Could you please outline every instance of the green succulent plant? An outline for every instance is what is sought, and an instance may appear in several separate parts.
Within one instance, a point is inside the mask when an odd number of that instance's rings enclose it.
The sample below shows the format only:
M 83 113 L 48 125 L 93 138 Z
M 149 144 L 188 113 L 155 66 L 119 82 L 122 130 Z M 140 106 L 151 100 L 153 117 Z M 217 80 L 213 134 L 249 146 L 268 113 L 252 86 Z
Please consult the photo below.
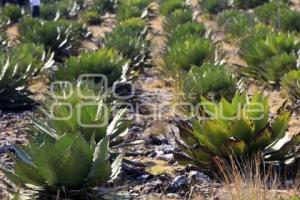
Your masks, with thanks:
M 75 22 L 71 22 L 66 20 L 50 21 L 42 21 L 35 19 L 28 18 L 23 20 L 20 24 L 19 29 L 21 40 L 24 42 L 32 42 L 38 44 L 43 44 L 46 50 L 53 51 L 55 54 L 55 58 L 59 60 L 64 57 L 74 54 L 77 50 L 80 44 L 80 39 L 85 36 L 87 32 L 85 28 L 81 23 Z
M 15 23 L 18 22 L 21 17 L 22 17 L 21 10 L 19 7 L 19 6 L 11 4 L 7 4 L 2 8 L 0 8 L 1 15 L 5 17 L 4 18 L 8 19 L 11 23 Z
M 254 10 L 255 14 L 260 21 L 273 26 L 274 28 L 285 31 L 300 31 L 300 24 L 299 22 L 300 16 L 299 12 L 290 9 L 288 4 L 282 1 L 273 1 L 271 2 L 263 5 L 259 7 L 258 7 Z
M 194 65 L 189 72 L 184 76 L 183 85 L 183 90 L 188 101 L 194 103 L 198 103 L 202 96 L 206 96 L 209 94 L 213 94 L 215 99 L 219 99 L 222 97 L 226 97 L 226 99 L 231 99 L 234 95 L 236 91 L 236 79 L 233 74 L 224 67 L 224 65 L 216 64 L 205 64 L 200 67 Z
M 112 131 L 111 128 L 113 126 L 115 130 L 111 133 L 114 137 L 118 135 L 118 140 L 120 141 L 121 136 L 124 137 L 128 131 L 130 121 L 125 119 L 127 113 L 126 109 L 117 112 L 113 108 L 107 93 L 107 91 L 104 91 L 105 87 L 100 83 L 96 84 L 93 82 L 80 81 L 71 89 L 72 85 L 67 85 L 62 83 L 53 88 L 53 93 L 49 99 L 45 102 L 44 113 L 47 113 L 47 124 L 43 125 L 38 123 L 37 127 L 46 125 L 49 130 L 55 130 L 55 134 L 61 136 L 66 133 L 71 134 L 76 134 L 81 133 L 88 142 L 92 139 L 98 142 L 102 139 L 107 136 L 108 132 Z M 113 117 L 113 112 L 117 113 Z M 114 143 L 116 146 L 116 141 Z
M 58 1 L 56 4 L 57 9 L 56 9 L 58 12 L 58 16 L 63 18 L 70 19 L 74 19 L 78 16 L 79 12 L 84 5 L 84 0 L 65 0 L 61 1 Z
M 146 31 L 147 23 L 143 20 L 140 18 L 130 18 L 120 22 L 118 26 L 113 30 L 113 34 L 118 35 L 124 35 L 132 37 L 142 36 L 145 37 L 146 35 Z M 109 34 L 108 32 L 108 38 L 109 36 L 110 32 Z
M 84 12 L 82 15 L 83 21 L 88 24 L 91 25 L 96 25 L 101 23 L 101 18 L 99 13 L 94 9 L 90 9 L 85 11 Z
M 113 12 L 117 7 L 117 0 L 94 0 L 93 3 L 93 7 L 95 7 L 95 8 L 99 13 L 108 12 Z
M 143 13 L 147 7 L 149 3 L 149 1 L 147 0 L 123 0 L 119 2 L 118 1 L 117 14 L 117 19 L 120 21 L 135 17 L 141 17 Z
M 235 7 L 242 9 L 247 9 L 256 7 L 264 4 L 269 2 L 271 0 L 234 0 L 233 2 Z
M 37 74 L 43 69 L 52 67 L 53 62 L 52 57 L 45 53 L 43 46 L 31 44 L 26 44 L 24 43 L 15 48 L 8 53 L 0 51 L 0 109 L 6 110 L 11 109 L 18 109 L 32 106 L 34 102 L 29 96 L 31 94 L 28 88 L 28 84 L 31 78 Z
M 190 22 L 194 21 L 193 20 L 192 12 L 190 10 L 184 9 L 177 9 L 168 15 L 166 19 L 165 30 L 167 30 L 169 32 L 171 31 L 179 25 L 184 24 Z
M 184 39 L 175 43 L 175 44 L 169 47 L 168 47 L 165 57 L 164 55 L 164 60 L 165 66 L 166 68 L 172 71 L 183 71 L 188 72 L 191 68 L 193 65 L 198 66 L 202 66 L 203 63 L 208 60 L 213 60 L 215 54 L 214 52 L 214 48 L 210 40 L 208 39 L 195 36 L 191 36 Z
M 165 0 L 167 1 L 163 1 L 160 7 L 160 11 L 161 15 L 166 16 L 167 16 L 174 11 L 178 9 L 183 9 L 187 6 L 185 6 L 185 1 L 183 0 Z
M 256 24 L 254 15 L 241 11 L 235 10 L 227 10 L 220 15 L 218 21 L 219 25 L 223 26 L 224 28 L 225 33 L 232 35 L 230 36 L 238 37 L 246 35 L 251 29 Z
M 228 0 L 202 0 L 201 2 L 201 6 L 204 11 L 212 14 L 215 14 L 229 7 L 229 3 Z
M 265 4 L 254 9 L 254 12 L 258 20 L 267 24 L 272 24 L 278 26 L 275 24 L 278 24 L 279 20 L 279 14 L 280 10 L 284 9 L 288 9 L 288 5 L 280 1 L 272 1 L 270 2 Z
M 204 168 L 216 168 L 219 159 L 230 162 L 232 157 L 241 160 L 250 159 L 260 153 L 263 154 L 265 160 L 271 162 L 291 162 L 296 158 L 297 154 L 296 146 L 300 144 L 300 134 L 290 138 L 287 132 L 288 124 L 292 113 L 281 113 L 272 123 L 270 119 L 269 112 L 268 99 L 263 97 L 261 93 L 255 94 L 250 101 L 245 93 L 238 94 L 229 102 L 223 98 L 218 105 L 203 98 L 202 101 L 206 117 L 200 121 L 196 119 L 192 120 L 192 125 L 187 122 L 178 122 L 180 137 L 183 142 L 178 139 L 177 143 L 185 154 L 176 153 L 175 157 L 183 164 L 192 164 Z
M 285 75 L 281 82 L 281 84 L 283 88 L 289 95 L 291 99 L 295 102 L 296 102 L 300 100 L 300 71 L 298 70 L 293 70 L 291 71 Z
M 122 35 L 122 37 L 116 32 L 112 32 L 106 36 L 105 39 L 105 45 L 107 48 L 111 48 L 116 50 L 120 53 L 126 58 L 131 60 L 132 63 L 136 64 L 140 63 L 144 63 L 144 62 L 148 55 L 148 44 L 142 36 L 137 36 L 133 37 L 129 35 Z
M 171 46 L 178 41 L 179 41 L 192 36 L 198 37 L 202 37 L 205 35 L 206 31 L 206 29 L 204 25 L 200 23 L 194 22 L 187 22 L 187 23 L 179 25 L 170 32 L 168 36 L 167 46 Z
M 40 16 L 42 19 L 49 20 L 54 20 L 57 16 L 58 12 L 57 14 L 57 4 L 47 3 L 46 4 L 42 4 L 40 8 Z
M 297 63 L 297 53 L 300 46 L 300 42 L 294 34 L 270 33 L 264 38 L 254 37 L 254 40 L 249 41 L 243 45 L 240 52 L 243 59 L 247 62 L 248 66 L 244 71 L 245 74 L 258 80 L 263 81 L 270 84 L 278 84 L 284 74 L 291 70 L 296 69 Z
M 38 134 L 35 139 L 31 139 L 28 145 L 22 147 L 14 146 L 15 155 L 11 155 L 14 161 L 14 166 L 1 164 L 1 171 L 8 177 L 10 181 L 4 181 L 13 195 L 17 193 L 32 198 L 62 198 L 81 199 L 87 196 L 96 196 L 93 192 L 93 188 L 97 186 L 105 186 L 107 182 L 116 179 L 120 171 L 122 160 L 122 154 L 112 161 L 109 151 L 109 146 L 111 138 L 107 136 L 97 143 L 87 141 L 79 134 L 65 134 L 61 136 L 50 133 L 45 130 L 40 129 L 34 134 Z M 25 191 L 30 191 L 29 195 Z
M 108 86 L 112 86 L 114 82 L 121 78 L 123 66 L 126 64 L 126 60 L 121 57 L 116 50 L 107 48 L 103 48 L 93 53 L 84 53 L 77 57 L 71 57 L 65 61 L 65 63 L 61 65 L 55 75 L 55 80 L 68 81 L 76 81 L 79 77 L 84 74 L 101 74 L 107 77 Z

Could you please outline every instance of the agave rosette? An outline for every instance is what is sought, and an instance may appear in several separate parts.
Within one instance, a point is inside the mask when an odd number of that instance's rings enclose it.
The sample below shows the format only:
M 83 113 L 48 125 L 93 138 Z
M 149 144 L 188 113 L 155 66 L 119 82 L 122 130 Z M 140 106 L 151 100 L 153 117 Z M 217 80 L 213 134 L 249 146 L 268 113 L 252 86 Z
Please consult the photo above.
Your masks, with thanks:
M 270 33 L 265 36 L 259 37 L 254 36 L 254 38 L 247 41 L 242 45 L 240 53 L 243 59 L 244 58 L 248 65 L 248 66 L 244 71 L 245 74 L 261 81 L 266 82 L 272 84 L 278 84 L 278 83 L 284 75 L 286 73 L 292 70 L 297 68 L 297 63 L 298 53 L 300 46 L 300 42 L 298 38 L 293 34 L 277 33 Z
M 44 49 L 43 46 L 31 44 L 22 44 L 12 50 L 9 57 L 8 53 L 0 52 L 1 73 L 0 74 L 0 105 L 1 109 L 13 109 L 31 106 L 34 101 L 28 96 L 31 94 L 28 88 L 28 84 L 30 80 L 42 70 L 49 68 L 53 65 L 54 62 L 51 55 L 47 54 Z
M 184 153 L 176 153 L 175 157 L 183 164 L 192 164 L 204 168 L 216 167 L 217 160 L 221 159 L 230 162 L 232 157 L 242 160 L 256 156 L 259 152 L 264 155 L 265 160 L 272 162 L 287 163 L 294 161 L 299 154 L 300 134 L 293 137 L 289 137 L 287 130 L 291 115 L 289 112 L 280 114 L 273 122 L 270 120 L 269 113 L 268 99 L 263 97 L 261 93 L 255 94 L 250 101 L 245 93 L 237 94 L 230 103 L 223 97 L 218 105 L 203 98 L 202 103 L 204 109 L 205 115 L 202 116 L 202 120 L 193 119 L 192 124 L 182 121 L 178 123 L 179 131 L 181 140 L 177 140 L 178 145 Z

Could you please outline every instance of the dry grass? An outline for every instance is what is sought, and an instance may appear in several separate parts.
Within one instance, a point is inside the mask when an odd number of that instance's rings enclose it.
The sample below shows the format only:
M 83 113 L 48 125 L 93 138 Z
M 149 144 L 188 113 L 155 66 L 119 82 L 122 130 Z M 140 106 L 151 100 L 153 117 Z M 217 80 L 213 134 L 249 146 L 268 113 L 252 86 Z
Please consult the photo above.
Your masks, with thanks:
M 270 200 L 284 198 L 289 198 L 293 196 L 297 195 L 297 190 L 292 189 L 288 190 L 280 190 L 280 183 L 279 178 L 276 173 L 274 173 L 270 170 L 265 169 L 265 165 L 260 157 L 255 157 L 252 161 L 238 162 L 230 162 L 234 164 L 231 164 L 230 167 L 220 163 L 220 168 L 222 172 L 221 176 L 223 180 L 223 187 L 220 191 L 219 199 L 238 200 Z

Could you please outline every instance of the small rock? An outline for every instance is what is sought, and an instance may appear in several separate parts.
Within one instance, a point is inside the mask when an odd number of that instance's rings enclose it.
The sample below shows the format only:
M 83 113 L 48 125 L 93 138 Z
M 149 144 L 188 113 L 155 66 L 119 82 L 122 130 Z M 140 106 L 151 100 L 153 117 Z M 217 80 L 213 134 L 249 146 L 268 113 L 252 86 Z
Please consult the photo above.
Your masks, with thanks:
M 180 196 L 178 194 L 174 193 L 168 193 L 167 196 L 169 198 L 176 199 L 180 199 Z
M 173 192 L 174 190 L 174 192 L 178 190 L 179 189 L 181 189 L 179 188 L 188 184 L 188 181 L 186 177 L 184 176 L 177 176 L 171 184 L 171 188 Z
M 188 175 L 188 178 L 189 182 L 205 183 L 207 183 L 211 182 L 210 178 L 204 174 L 200 172 L 196 171 L 190 171 Z

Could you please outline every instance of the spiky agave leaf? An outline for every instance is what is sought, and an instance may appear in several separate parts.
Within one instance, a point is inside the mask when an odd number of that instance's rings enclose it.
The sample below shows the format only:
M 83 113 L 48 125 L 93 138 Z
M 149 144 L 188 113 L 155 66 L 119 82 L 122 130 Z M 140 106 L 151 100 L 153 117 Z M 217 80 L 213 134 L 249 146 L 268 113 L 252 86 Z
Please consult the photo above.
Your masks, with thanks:
M 206 116 L 202 116 L 201 120 L 193 119 L 191 124 L 182 121 L 178 123 L 180 137 L 182 141 L 178 141 L 179 146 L 185 154 L 181 156 L 177 154 L 177 158 L 182 161 L 207 168 L 216 167 L 215 162 L 217 158 L 225 160 L 230 162 L 233 154 L 236 159 L 247 159 L 261 152 L 266 155 L 265 159 L 269 161 L 274 161 L 282 163 L 296 157 L 298 152 L 297 147 L 300 143 L 298 136 L 291 140 L 285 140 L 289 137 L 287 130 L 289 121 L 291 117 L 291 113 L 283 113 L 278 116 L 274 122 L 270 122 L 268 100 L 260 93 L 255 94 L 250 101 L 245 93 L 235 95 L 231 103 L 223 98 L 218 105 L 203 98 L 202 103 Z

